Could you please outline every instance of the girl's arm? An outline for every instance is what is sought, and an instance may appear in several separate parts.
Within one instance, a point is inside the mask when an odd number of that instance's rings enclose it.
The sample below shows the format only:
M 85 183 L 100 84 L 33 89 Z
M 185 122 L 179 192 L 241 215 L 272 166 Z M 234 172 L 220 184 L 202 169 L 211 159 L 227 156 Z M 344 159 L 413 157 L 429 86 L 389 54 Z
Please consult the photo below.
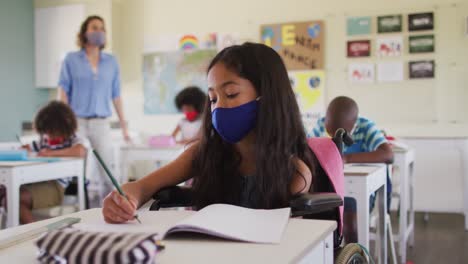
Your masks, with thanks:
M 384 163 L 388 164 L 392 163 L 394 158 L 393 156 L 393 152 L 391 146 L 387 143 L 382 143 L 376 150 L 372 152 L 353 153 L 344 155 L 343 159 L 345 163 Z
M 86 155 L 86 149 L 83 145 L 79 144 L 76 144 L 71 147 L 63 149 L 57 150 L 52 150 L 44 149 L 40 151 L 39 150 L 38 156 L 45 157 L 75 157 L 84 158 Z
M 183 182 L 190 179 L 192 167 L 192 163 L 196 152 L 198 148 L 198 144 L 195 144 L 182 153 L 177 159 L 139 180 L 133 183 L 137 186 L 139 190 L 138 194 L 136 197 L 139 201 L 138 205 L 141 205 L 147 202 L 152 196 L 155 192 L 165 187 L 174 186 Z
M 180 125 L 177 125 L 173 132 L 172 133 L 172 137 L 175 138 L 176 138 L 177 135 L 180 131 Z
M 133 219 L 137 208 L 145 203 L 151 198 L 154 193 L 163 188 L 176 185 L 189 179 L 191 175 L 192 163 L 195 153 L 198 148 L 198 144 L 194 144 L 181 154 L 178 158 L 167 165 L 155 171 L 139 180 L 125 184 L 121 187 L 129 198 L 130 202 L 125 199 L 115 191 L 111 192 L 104 200 L 103 207 L 103 213 L 105 221 L 111 223 L 122 223 Z
M 307 193 L 309 190 L 312 183 L 312 174 L 309 168 L 308 167 L 301 159 L 295 158 L 294 161 L 296 165 L 296 168 L 297 172 L 291 183 L 290 188 L 291 193 L 294 194 L 303 193 Z

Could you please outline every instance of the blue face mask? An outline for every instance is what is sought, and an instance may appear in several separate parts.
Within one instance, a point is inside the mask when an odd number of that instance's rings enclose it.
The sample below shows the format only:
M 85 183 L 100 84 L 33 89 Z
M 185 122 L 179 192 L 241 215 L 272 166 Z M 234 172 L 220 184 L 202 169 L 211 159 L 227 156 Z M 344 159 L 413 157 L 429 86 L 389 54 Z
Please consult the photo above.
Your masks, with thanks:
M 90 32 L 86 33 L 86 37 L 89 43 L 96 46 L 102 47 L 105 43 L 105 33 L 100 31 L 92 31 L 94 32 Z
M 258 105 L 258 99 L 257 99 L 250 102 L 236 107 L 230 108 L 216 108 L 212 113 L 212 123 L 215 129 L 222 138 L 226 141 L 233 144 L 239 142 L 243 138 L 255 127 L 257 119 Z

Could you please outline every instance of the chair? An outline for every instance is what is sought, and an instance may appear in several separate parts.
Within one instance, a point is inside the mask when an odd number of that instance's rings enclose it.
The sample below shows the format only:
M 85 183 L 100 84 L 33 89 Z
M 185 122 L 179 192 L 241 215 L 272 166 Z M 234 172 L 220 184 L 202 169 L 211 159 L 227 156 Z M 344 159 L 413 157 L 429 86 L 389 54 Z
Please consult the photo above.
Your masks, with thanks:
M 344 144 L 349 145 L 353 143 L 347 132 L 343 129 L 339 129 L 336 133 L 334 139 L 324 138 L 312 138 L 308 139 L 308 144 L 317 158 L 319 165 L 316 172 L 317 176 L 314 185 L 318 192 L 312 193 L 306 193 L 296 196 L 290 201 L 291 213 L 291 217 L 301 217 L 309 219 L 336 220 L 338 228 L 334 233 L 335 263 L 367 263 L 367 260 L 361 247 L 356 244 L 349 244 L 341 247 L 343 235 L 343 209 L 344 181 L 343 164 L 341 156 Z M 154 201 L 149 210 L 158 210 L 162 208 L 183 207 L 188 207 L 193 206 L 193 194 L 190 186 L 172 186 L 163 189 L 153 195 Z
M 79 211 L 78 202 L 78 184 L 75 176 L 64 191 L 64 198 L 62 204 L 48 208 L 44 208 L 38 209 L 33 210 L 33 216 L 37 219 L 46 219 L 72 213 Z M 92 152 L 88 150 L 86 156 L 84 160 L 84 187 L 85 209 L 89 209 L 90 207 L 89 186 L 91 183 L 87 177 L 92 170 L 90 163 L 92 156 Z

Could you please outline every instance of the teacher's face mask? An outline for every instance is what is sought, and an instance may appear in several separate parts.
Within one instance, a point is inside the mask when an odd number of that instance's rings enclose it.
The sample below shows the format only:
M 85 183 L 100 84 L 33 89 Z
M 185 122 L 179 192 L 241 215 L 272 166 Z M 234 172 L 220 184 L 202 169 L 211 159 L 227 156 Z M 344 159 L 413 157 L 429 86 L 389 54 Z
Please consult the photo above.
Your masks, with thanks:
M 255 127 L 257 119 L 258 106 L 258 102 L 259 98 L 257 99 L 245 104 L 236 107 L 230 108 L 216 108 L 212 113 L 212 123 L 215 129 L 222 138 L 226 141 L 233 144 L 238 142 L 242 139 Z
M 106 38 L 105 37 L 105 33 L 101 31 L 92 31 L 94 32 L 90 32 L 86 33 L 86 36 L 88 43 L 100 47 L 104 45 L 105 43 Z

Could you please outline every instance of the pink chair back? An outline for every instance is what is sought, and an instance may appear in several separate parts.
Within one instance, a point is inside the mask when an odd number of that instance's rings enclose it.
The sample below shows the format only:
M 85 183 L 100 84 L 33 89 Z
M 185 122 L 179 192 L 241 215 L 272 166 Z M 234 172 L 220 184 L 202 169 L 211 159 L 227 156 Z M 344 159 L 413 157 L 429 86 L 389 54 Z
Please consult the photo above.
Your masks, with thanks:
M 344 182 L 343 161 L 340 153 L 337 147 L 331 138 L 308 138 L 308 144 L 314 153 L 318 160 L 325 173 L 328 177 L 336 193 L 343 199 L 344 197 Z M 343 222 L 343 211 L 344 207 L 340 205 L 339 210 L 340 218 L 338 222 L 338 230 L 340 234 L 342 234 Z

